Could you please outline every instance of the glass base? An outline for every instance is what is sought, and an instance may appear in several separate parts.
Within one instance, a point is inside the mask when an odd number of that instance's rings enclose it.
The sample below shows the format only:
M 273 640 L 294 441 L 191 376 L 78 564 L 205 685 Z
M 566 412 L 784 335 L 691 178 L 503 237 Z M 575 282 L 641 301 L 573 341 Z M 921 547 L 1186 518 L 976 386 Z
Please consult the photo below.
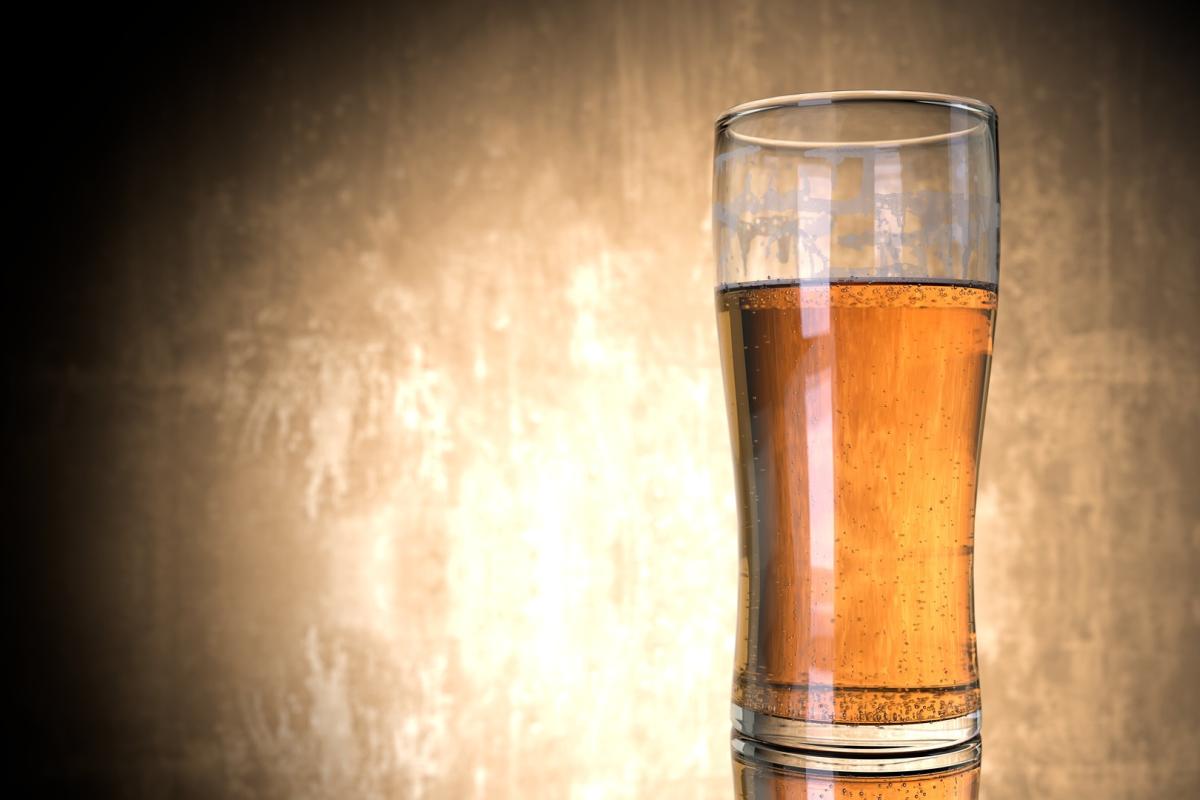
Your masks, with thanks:
M 873 753 L 868 757 L 822 752 L 806 752 L 786 750 L 735 736 L 730 740 L 734 758 L 744 764 L 761 769 L 766 768 L 788 771 L 799 771 L 810 777 L 821 774 L 858 778 L 883 778 L 891 776 L 914 776 L 934 774 L 974 767 L 980 763 L 981 741 L 977 738 L 955 747 L 928 753 L 902 755 Z
M 809 721 L 783 718 L 755 712 L 734 704 L 730 709 L 734 732 L 762 743 L 814 752 L 860 757 L 864 755 L 917 754 L 964 745 L 980 734 L 981 716 L 978 710 L 956 718 L 927 722 L 900 724 L 853 724 Z

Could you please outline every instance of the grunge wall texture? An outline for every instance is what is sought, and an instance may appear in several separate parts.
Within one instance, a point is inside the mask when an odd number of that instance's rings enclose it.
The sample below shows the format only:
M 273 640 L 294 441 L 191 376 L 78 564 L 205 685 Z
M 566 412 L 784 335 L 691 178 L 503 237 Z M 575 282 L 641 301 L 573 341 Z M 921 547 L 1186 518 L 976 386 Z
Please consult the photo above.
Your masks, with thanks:
M 278 13 L 210 10 L 174 20 L 109 10 L 42 18 L 12 32 L 38 52 L 13 76 L 18 255 L 7 269 L 5 432 L 13 708 L 18 773 L 39 790 L 130 797 L 724 798 L 732 796 L 727 736 L 736 564 L 733 488 L 716 347 L 708 218 L 712 120 L 721 109 L 754 97 L 836 88 L 909 88 L 978 96 L 999 108 L 1003 198 L 1002 287 L 978 510 L 977 609 L 985 698 L 984 798 L 1186 797 L 1200 787 L 1200 594 L 1200 336 L 1194 36 L 1155 4 L 729 2 L 447 3 Z

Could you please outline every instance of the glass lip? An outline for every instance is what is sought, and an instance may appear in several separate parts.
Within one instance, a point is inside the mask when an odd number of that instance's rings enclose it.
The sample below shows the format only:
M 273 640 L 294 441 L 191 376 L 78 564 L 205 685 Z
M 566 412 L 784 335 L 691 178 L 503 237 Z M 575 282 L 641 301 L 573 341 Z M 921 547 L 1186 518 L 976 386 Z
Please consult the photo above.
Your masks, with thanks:
M 743 143 L 766 147 L 815 149 L 824 148 L 862 148 L 895 147 L 943 142 L 969 135 L 983 125 L 994 129 L 997 119 L 995 107 L 980 100 L 956 95 L 926 92 L 891 90 L 838 90 L 777 96 L 748 102 L 727 109 L 718 116 L 715 125 L 718 135 L 724 133 Z M 924 136 L 883 140 L 809 141 L 750 136 L 731 129 L 733 123 L 753 114 L 789 108 L 800 108 L 829 105 L 837 103 L 870 103 L 874 102 L 931 105 L 960 109 L 975 115 L 980 123 L 964 130 L 939 133 Z

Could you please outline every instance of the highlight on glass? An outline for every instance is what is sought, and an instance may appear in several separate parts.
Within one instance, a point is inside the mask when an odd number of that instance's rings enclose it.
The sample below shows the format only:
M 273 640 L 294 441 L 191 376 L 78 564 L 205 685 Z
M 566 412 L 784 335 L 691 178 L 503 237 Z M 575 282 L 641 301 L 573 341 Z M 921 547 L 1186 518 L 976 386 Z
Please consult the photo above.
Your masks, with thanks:
M 980 733 L 980 704 L 972 594 L 975 497 L 998 288 L 999 197 L 996 114 L 985 103 L 946 95 L 871 91 L 781 97 L 734 107 L 717 120 L 713 207 L 717 316 L 734 466 L 740 531 L 740 599 L 731 708 L 735 733 L 754 743 L 816 752 L 883 756 L 961 747 Z

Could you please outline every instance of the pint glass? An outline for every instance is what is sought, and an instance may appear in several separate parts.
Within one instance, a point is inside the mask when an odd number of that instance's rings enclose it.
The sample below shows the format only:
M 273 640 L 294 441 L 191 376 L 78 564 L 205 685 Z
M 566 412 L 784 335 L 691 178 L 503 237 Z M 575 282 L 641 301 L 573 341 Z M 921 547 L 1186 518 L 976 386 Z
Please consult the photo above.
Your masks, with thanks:
M 979 452 L 997 299 L 999 211 L 996 113 L 984 103 L 945 95 L 893 92 L 837 92 L 776 98 L 735 107 L 717 120 L 713 211 L 718 326 L 735 473 L 740 533 L 740 595 L 732 709 L 735 733 L 760 742 L 810 750 L 861 754 L 917 753 L 964 744 L 979 733 L 980 707 L 972 600 L 973 525 Z

